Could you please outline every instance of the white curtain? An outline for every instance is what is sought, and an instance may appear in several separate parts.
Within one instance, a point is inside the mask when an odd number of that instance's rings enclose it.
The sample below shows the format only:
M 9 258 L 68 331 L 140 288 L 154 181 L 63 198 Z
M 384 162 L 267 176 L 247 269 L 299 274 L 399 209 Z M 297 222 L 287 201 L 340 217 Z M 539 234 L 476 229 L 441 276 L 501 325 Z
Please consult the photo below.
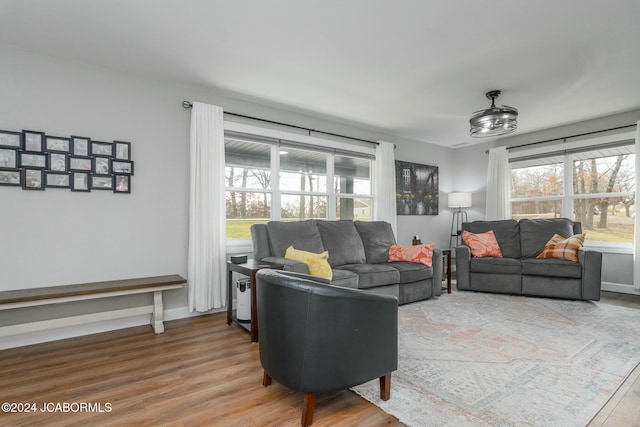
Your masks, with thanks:
M 634 259 L 633 266 L 634 264 L 633 278 L 634 288 L 640 290 L 640 220 L 637 212 L 638 200 L 638 189 L 640 189 L 640 176 L 638 172 L 640 169 L 640 120 L 636 124 L 635 151 L 635 169 L 636 173 L 635 180 L 635 198 L 636 202 L 635 204 L 636 208 L 635 221 L 634 244 Z
M 490 148 L 489 153 L 486 198 L 486 220 L 494 220 L 511 219 L 511 214 L 510 194 L 511 190 L 511 173 L 508 158 L 507 147 Z
M 374 192 L 374 220 L 385 221 L 390 223 L 394 233 L 397 239 L 396 193 L 395 172 L 394 144 L 386 142 L 380 141 L 376 148 L 376 157 L 374 169 L 374 181 L 375 185 Z
M 221 107 L 194 102 L 191 113 L 190 142 L 190 184 L 189 217 L 188 278 L 189 288 L 189 306 L 191 313 L 195 310 L 203 312 L 224 306 L 226 302 L 226 242 L 225 213 L 225 159 L 223 111 Z

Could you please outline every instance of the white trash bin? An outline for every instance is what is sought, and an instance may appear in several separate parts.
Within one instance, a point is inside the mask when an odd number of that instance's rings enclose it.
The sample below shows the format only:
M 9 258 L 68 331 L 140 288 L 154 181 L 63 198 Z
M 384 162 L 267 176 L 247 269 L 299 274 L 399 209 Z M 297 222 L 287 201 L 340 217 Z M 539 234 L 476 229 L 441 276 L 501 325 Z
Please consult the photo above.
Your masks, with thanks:
M 237 299 L 236 314 L 237 319 L 241 321 L 251 321 L 251 284 L 250 279 L 238 279 L 237 282 L 237 291 L 236 295 Z

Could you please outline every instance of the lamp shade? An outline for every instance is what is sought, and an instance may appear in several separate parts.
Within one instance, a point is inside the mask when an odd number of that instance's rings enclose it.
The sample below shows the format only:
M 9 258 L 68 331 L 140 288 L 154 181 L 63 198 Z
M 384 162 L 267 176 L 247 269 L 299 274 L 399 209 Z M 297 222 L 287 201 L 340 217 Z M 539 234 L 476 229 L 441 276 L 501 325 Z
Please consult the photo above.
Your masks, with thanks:
M 448 198 L 448 208 L 455 208 L 472 207 L 472 193 L 468 192 L 455 192 L 453 193 L 449 193 Z

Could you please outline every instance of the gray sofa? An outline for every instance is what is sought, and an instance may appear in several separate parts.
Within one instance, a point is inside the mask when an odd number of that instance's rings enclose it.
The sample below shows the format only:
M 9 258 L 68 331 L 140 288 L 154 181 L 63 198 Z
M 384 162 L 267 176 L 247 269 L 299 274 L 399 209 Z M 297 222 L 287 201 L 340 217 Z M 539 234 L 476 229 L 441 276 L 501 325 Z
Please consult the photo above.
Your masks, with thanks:
M 463 224 L 462 229 L 474 233 L 482 233 L 492 230 L 500 247 L 503 257 L 472 258 L 469 247 L 465 245 L 456 247 L 456 267 L 457 289 L 467 290 L 549 297 L 579 300 L 600 300 L 602 253 L 582 248 L 578 251 L 578 262 L 553 258 L 539 259 L 535 258 L 543 251 L 545 245 L 554 234 L 559 234 L 566 238 L 582 232 L 581 223 L 565 218 L 553 218 L 551 219 L 531 219 L 492 221 L 476 221 Z
M 374 293 L 396 296 L 400 305 L 441 295 L 442 255 L 441 250 L 434 250 L 432 268 L 420 263 L 402 262 L 388 262 L 389 247 L 396 243 L 390 223 L 380 221 L 369 222 L 345 220 L 336 221 L 314 220 L 295 222 L 272 221 L 266 224 L 256 224 L 251 227 L 254 255 L 255 259 L 284 265 L 286 270 L 308 274 L 307 264 L 283 258 L 289 245 L 301 250 L 317 253 L 329 251 L 329 261 L 333 274 L 330 284 L 343 287 L 363 290 Z

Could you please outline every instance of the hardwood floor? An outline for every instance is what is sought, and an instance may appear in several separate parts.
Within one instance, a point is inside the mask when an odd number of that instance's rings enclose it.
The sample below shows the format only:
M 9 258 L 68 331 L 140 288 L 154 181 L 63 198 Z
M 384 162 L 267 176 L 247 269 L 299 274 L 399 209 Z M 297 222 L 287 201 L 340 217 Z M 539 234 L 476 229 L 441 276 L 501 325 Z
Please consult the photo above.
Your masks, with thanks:
M 0 426 L 124 426 L 299 426 L 304 394 L 291 391 L 276 383 L 266 388 L 262 386 L 262 371 L 258 357 L 258 344 L 250 344 L 248 334 L 234 325 L 227 327 L 225 313 L 165 322 L 166 333 L 159 335 L 152 334 L 150 325 L 89 336 L 0 351 L 0 402 L 36 403 L 36 413 L 0 413 Z M 399 421 L 350 391 L 344 391 L 318 395 L 313 426 L 402 426 Z M 640 426 L 640 367 L 634 372 L 592 422 L 590 427 Z M 640 307 L 640 297 L 603 294 L 603 302 Z M 77 412 L 79 402 L 90 403 L 103 412 Z M 42 406 L 47 403 L 58 412 L 42 412 Z M 64 413 L 65 407 L 54 405 L 74 402 Z

